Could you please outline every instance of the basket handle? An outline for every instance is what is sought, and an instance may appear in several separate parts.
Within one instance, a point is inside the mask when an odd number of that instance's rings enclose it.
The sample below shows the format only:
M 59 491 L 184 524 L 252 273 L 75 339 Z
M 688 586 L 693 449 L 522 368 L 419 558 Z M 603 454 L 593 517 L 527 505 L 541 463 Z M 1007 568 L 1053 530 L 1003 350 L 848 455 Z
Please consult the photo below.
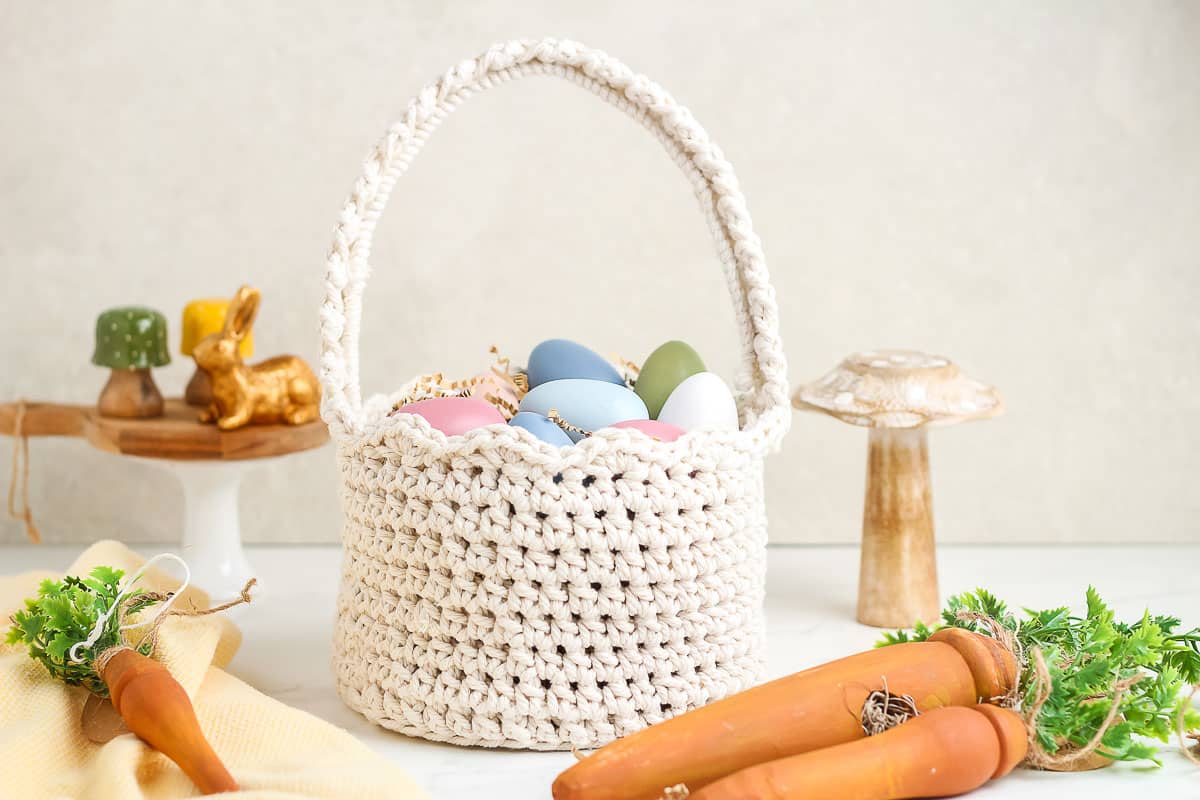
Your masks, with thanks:
M 402 120 L 394 123 L 365 161 L 363 171 L 341 213 L 328 256 L 324 300 L 320 310 L 322 345 L 320 374 L 324 389 L 323 416 L 332 427 L 349 433 L 362 430 L 362 407 L 359 377 L 359 337 L 363 291 L 369 272 L 368 260 L 376 224 L 395 185 L 434 130 L 466 98 L 477 91 L 527 75 L 554 75 L 577 83 L 629 114 L 656 135 L 692 184 L 715 240 L 741 331 L 742 364 L 734 385 L 744 414 L 743 430 L 757 438 L 764 450 L 778 444 L 790 422 L 785 359 L 778 330 L 778 312 L 763 253 L 732 167 L 688 110 L 678 104 L 665 90 L 606 54 L 566 40 L 546 39 L 538 41 L 513 41 L 493 46 L 475 59 L 460 63 L 419 93 L 410 103 Z

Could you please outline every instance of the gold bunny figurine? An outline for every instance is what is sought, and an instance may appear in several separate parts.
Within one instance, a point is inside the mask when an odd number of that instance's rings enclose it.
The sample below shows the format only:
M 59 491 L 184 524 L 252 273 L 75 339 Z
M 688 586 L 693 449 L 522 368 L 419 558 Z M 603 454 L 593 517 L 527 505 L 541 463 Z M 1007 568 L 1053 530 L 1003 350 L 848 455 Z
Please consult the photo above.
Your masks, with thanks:
M 223 330 L 203 338 L 193 349 L 193 357 L 198 367 L 206 371 L 211 379 L 212 401 L 199 417 L 201 422 L 215 422 L 221 430 L 233 430 L 250 423 L 282 423 L 298 425 L 313 421 L 319 417 L 320 386 L 310 367 L 299 357 L 288 355 L 274 357 L 250 366 L 244 365 L 238 346 L 251 329 L 261 300 L 260 290 L 242 285 L 227 309 Z

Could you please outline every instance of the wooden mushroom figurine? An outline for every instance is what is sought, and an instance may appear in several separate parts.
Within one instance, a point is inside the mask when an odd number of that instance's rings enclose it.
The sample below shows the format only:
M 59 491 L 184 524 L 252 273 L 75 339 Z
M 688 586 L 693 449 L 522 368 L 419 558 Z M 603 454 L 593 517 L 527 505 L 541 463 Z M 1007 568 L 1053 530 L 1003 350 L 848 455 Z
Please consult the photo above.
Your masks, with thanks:
M 931 622 L 939 615 L 940 599 L 937 580 L 933 519 L 926 428 L 991 417 L 1000 413 L 1004 406 L 996 389 L 964 376 L 949 359 L 913 351 L 883 350 L 855 353 L 815 383 L 799 388 L 792 401 L 796 408 L 822 412 L 848 423 L 870 428 L 857 618 L 860 623 L 881 627 L 910 627 L 917 621 Z
M 229 303 L 228 298 L 208 298 L 194 300 L 188 303 L 183 310 L 181 352 L 185 356 L 192 356 L 195 346 L 206 337 L 223 330 Z M 207 371 L 198 364 L 185 390 L 185 400 L 189 405 L 207 407 L 212 401 L 211 379 Z M 239 345 L 239 353 L 244 359 L 253 355 L 253 332 L 248 330 Z
M 170 358 L 167 343 L 166 318 L 159 312 L 145 307 L 131 306 L 110 309 L 100 314 L 97 320 L 95 349 L 91 360 L 96 365 L 111 368 L 111 374 L 99 397 L 98 410 L 101 415 L 113 417 L 140 418 L 161 416 L 165 404 L 151 374 L 151 368 L 169 364 Z

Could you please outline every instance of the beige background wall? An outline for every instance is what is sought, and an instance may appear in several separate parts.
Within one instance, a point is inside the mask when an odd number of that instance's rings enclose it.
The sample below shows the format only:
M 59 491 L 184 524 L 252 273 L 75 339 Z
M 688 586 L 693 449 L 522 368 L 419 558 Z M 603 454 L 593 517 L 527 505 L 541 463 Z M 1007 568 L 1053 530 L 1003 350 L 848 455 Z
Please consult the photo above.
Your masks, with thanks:
M 502 37 L 560 34 L 604 48 L 664 84 L 703 121 L 737 167 L 773 266 L 793 382 L 815 378 L 853 348 L 902 345 L 943 352 L 1004 391 L 1010 411 L 1001 419 L 933 434 L 938 534 L 949 541 L 1196 541 L 1200 501 L 1200 316 L 1200 4 L 1159 2 L 859 3 L 834 2 L 496 3 L 470 2 L 8 3 L 0 11 L 0 396 L 90 400 L 105 376 L 87 363 L 95 311 L 136 300 L 177 315 L 185 300 L 255 282 L 266 294 L 257 335 L 260 355 L 288 349 L 315 360 L 320 271 L 333 221 L 363 154 L 416 90 L 441 70 Z M 689 339 L 719 372 L 732 374 L 736 335 L 716 260 L 685 182 L 644 131 L 575 86 L 531 80 L 474 99 L 441 131 L 402 185 L 382 227 L 365 319 L 367 391 L 391 389 L 419 370 L 471 374 L 493 343 L 519 359 L 541 338 L 565 335 L 638 360 L 665 338 Z M 35 442 L 32 498 L 48 540 L 174 539 L 179 498 L 167 476 L 71 442 Z M 768 464 L 774 541 L 853 541 L 857 536 L 866 434 L 825 418 L 798 416 L 784 450 Z M 338 523 L 332 454 L 324 450 L 254 472 L 242 502 L 247 538 L 270 541 L 333 540 Z M 159 379 L 178 392 L 191 369 L 179 358 Z M 0 541 L 19 541 L 19 526 L 5 522 Z

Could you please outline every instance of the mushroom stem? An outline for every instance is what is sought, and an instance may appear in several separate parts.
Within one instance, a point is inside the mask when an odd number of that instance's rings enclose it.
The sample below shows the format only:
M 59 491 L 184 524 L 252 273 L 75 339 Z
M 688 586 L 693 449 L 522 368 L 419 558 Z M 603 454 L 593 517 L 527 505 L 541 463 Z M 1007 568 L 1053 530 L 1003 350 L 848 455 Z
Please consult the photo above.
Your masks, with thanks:
M 162 415 L 164 408 L 164 401 L 154 381 L 149 368 L 113 368 L 109 379 L 101 392 L 98 403 L 98 409 L 101 415 L 110 417 L 139 418 L 154 417 Z
M 185 390 L 185 402 L 191 406 L 207 407 L 213 400 L 211 381 L 209 374 L 205 369 L 197 366 Z
M 869 433 L 868 467 L 864 509 L 857 620 L 861 623 L 878 627 L 910 627 L 918 620 L 931 623 L 939 614 L 939 603 L 930 476 L 926 432 L 920 428 L 900 429 L 872 428 Z

